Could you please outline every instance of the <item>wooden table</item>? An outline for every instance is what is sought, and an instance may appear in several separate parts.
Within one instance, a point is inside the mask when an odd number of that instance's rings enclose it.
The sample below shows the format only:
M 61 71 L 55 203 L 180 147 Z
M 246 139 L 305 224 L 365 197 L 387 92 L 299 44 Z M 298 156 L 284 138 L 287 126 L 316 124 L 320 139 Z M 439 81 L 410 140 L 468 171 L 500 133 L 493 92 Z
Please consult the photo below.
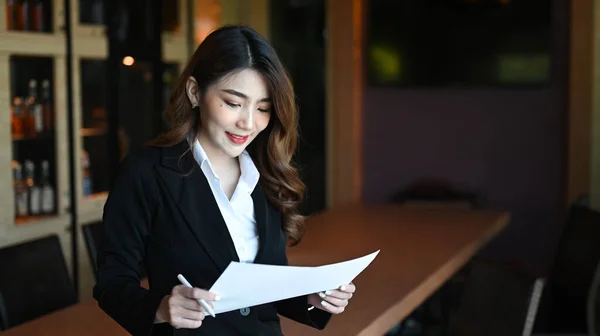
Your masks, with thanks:
M 336 209 L 309 219 L 309 227 L 303 242 L 289 251 L 290 263 L 296 265 L 319 265 L 351 259 L 381 249 L 377 258 L 355 281 L 357 291 L 346 311 L 342 314 L 333 318 L 325 331 L 321 332 L 282 318 L 282 327 L 285 335 L 381 335 L 406 316 L 473 256 L 476 251 L 499 232 L 508 223 L 508 214 L 499 212 L 477 212 L 461 210 L 408 209 L 394 206 L 354 206 Z M 87 301 L 2 332 L 2 336 L 27 336 L 31 335 L 64 336 L 128 335 L 123 329 L 99 309 L 95 301 Z
M 93 300 L 88 300 L 41 317 L 37 319 L 12 328 L 4 332 L 0 331 L 0 335 L 5 336 L 28 336 L 32 335 L 47 336 L 103 336 L 107 335 L 114 336 L 125 336 L 130 334 L 107 315 L 98 307 L 97 301 Z M 145 288 L 149 288 L 147 278 L 141 280 L 141 286 Z
M 397 206 L 355 206 L 335 210 L 312 218 L 303 241 L 288 252 L 290 263 L 296 265 L 322 265 L 359 257 L 380 249 L 380 253 L 370 266 L 354 280 L 358 289 L 344 313 L 333 317 L 326 329 L 321 332 L 282 318 L 282 328 L 286 336 L 300 335 L 304 336 L 317 335 L 339 336 L 362 335 L 382 335 L 408 315 L 457 271 L 484 245 L 506 226 L 509 218 L 508 213 L 451 209 L 437 210 L 422 208 L 405 208 Z
M 103 336 L 107 335 L 116 336 L 123 336 L 130 335 L 99 308 L 96 301 L 89 300 L 50 314 L 44 316 L 35 320 L 17 326 L 0 333 L 3 336 L 30 336 L 34 335 L 45 336 Z

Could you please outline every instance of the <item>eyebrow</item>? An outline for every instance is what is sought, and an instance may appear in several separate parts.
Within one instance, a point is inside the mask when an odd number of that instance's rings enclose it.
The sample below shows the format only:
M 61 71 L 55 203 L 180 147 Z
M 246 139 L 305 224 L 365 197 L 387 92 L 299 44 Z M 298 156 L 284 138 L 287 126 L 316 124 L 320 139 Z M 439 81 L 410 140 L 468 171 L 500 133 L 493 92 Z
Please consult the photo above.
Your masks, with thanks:
M 241 92 L 235 90 L 229 89 L 224 89 L 220 91 L 248 100 L 249 98 L 247 95 Z M 259 102 L 270 102 L 272 101 L 271 98 L 267 97 L 260 99 Z

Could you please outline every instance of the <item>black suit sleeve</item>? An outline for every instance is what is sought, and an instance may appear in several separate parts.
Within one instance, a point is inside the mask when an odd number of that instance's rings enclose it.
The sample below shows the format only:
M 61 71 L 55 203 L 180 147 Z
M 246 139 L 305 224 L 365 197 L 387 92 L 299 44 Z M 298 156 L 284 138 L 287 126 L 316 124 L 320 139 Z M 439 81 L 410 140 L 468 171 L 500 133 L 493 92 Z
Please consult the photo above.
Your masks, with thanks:
M 306 295 L 279 301 L 276 304 L 278 314 L 300 323 L 307 325 L 320 330 L 324 329 L 330 319 L 332 314 L 319 309 L 315 307 L 315 308 L 309 311 L 308 296 Z M 287 256 L 285 260 L 285 265 L 288 265 Z
M 103 220 L 104 232 L 103 242 L 97 258 L 98 264 L 98 280 L 93 293 L 101 308 L 132 335 L 149 335 L 154 325 L 155 314 L 163 296 L 145 289 L 140 286 L 139 270 L 145 256 L 145 239 L 148 234 L 151 221 L 153 205 L 150 199 L 153 193 L 148 190 L 152 185 L 149 181 L 151 166 L 128 157 L 122 163 L 118 177 L 110 193 L 104 208 Z
M 325 328 L 331 317 L 331 313 L 326 312 L 317 308 L 308 311 L 308 295 L 298 297 L 277 302 L 277 312 L 281 315 L 295 321 L 312 327 L 321 330 Z

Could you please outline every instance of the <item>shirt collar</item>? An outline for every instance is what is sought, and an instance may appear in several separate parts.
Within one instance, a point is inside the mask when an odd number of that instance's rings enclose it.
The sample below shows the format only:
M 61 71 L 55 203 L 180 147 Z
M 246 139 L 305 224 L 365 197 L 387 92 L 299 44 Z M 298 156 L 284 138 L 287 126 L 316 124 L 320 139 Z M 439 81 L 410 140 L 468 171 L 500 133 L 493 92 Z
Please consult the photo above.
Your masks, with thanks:
M 210 167 L 210 162 L 206 153 L 200 143 L 198 139 L 196 138 L 197 139 L 193 140 L 192 149 L 193 155 L 198 164 L 202 167 L 202 165 L 207 161 Z M 189 138 L 188 141 L 189 143 Z M 212 166 L 211 169 L 212 171 Z
M 241 176 L 241 180 L 246 184 L 250 191 L 253 191 L 258 183 L 260 176 L 260 174 L 248 152 L 245 149 L 238 158 L 240 164 Z M 216 179 L 220 179 L 213 169 L 209 159 L 205 151 L 197 138 L 193 141 L 192 149 L 193 155 L 198 164 L 202 168 L 205 163 L 207 164 L 209 169 Z

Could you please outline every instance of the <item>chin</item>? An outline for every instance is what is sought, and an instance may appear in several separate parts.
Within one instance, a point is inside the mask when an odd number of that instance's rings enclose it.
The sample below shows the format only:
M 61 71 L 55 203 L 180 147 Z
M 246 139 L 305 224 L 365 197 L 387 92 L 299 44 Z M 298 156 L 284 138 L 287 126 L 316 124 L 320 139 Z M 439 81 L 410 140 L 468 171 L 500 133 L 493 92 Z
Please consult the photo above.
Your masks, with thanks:
M 228 148 L 223 150 L 224 153 L 228 156 L 232 158 L 235 158 L 241 155 L 245 149 L 247 147 L 242 147 L 244 148 Z

